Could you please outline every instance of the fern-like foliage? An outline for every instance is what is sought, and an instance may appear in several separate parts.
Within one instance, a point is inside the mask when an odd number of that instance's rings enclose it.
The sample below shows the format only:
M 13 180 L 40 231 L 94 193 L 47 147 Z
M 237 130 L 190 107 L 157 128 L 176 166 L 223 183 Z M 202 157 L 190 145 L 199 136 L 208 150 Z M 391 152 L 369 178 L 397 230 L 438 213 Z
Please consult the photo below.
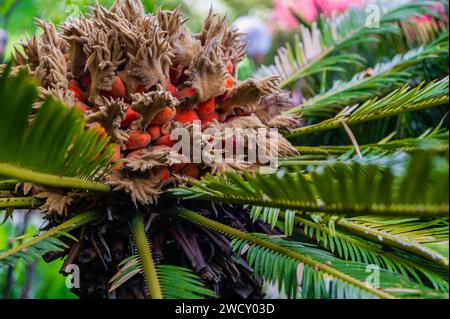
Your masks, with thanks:
M 395 90 L 386 96 L 380 99 L 376 98 L 369 100 L 363 104 L 345 108 L 333 118 L 321 122 L 317 124 L 306 126 L 294 130 L 287 135 L 291 137 L 316 133 L 337 128 L 341 126 L 343 122 L 352 125 L 376 120 L 422 109 L 429 107 L 442 105 L 448 103 L 448 77 L 438 81 L 434 81 L 427 84 L 423 83 L 415 88 L 411 88 L 407 85 L 400 89 Z
M 344 107 L 351 104 L 355 104 L 376 96 L 380 96 L 394 87 L 398 87 L 410 80 L 412 75 L 404 70 L 423 61 L 438 57 L 448 51 L 448 31 L 441 35 L 439 39 L 427 46 L 411 50 L 404 54 L 400 54 L 396 56 L 389 62 L 377 64 L 374 67 L 357 74 L 348 82 L 337 80 L 327 92 L 315 96 L 289 111 L 290 114 L 302 114 L 305 116 L 314 116 L 325 117 L 335 113 Z
M 369 264 L 374 264 L 385 269 L 408 276 L 421 285 L 427 285 L 434 289 L 445 291 L 448 286 L 448 275 L 445 264 L 440 263 L 446 258 L 434 252 L 426 261 L 422 254 L 418 254 L 410 248 L 407 256 L 400 248 L 401 244 L 391 246 L 399 248 L 388 251 L 384 250 L 382 241 L 375 242 L 363 237 L 354 235 L 337 228 L 337 223 L 345 224 L 347 220 L 341 218 L 336 221 L 332 219 L 327 220 L 318 215 L 299 214 L 294 211 L 285 211 L 275 208 L 253 207 L 251 213 L 253 221 L 260 220 L 270 223 L 272 227 L 280 226 L 288 237 L 293 235 L 293 230 L 298 230 L 295 234 L 300 233 L 304 237 L 311 238 L 321 246 L 342 259 Z M 430 240 L 448 235 L 448 224 L 435 227 L 440 221 L 427 222 L 411 219 L 390 219 L 395 220 L 396 230 L 402 229 L 411 229 L 411 221 L 415 221 L 415 230 Z M 398 238 L 399 242 L 408 242 L 413 244 L 410 246 L 421 247 L 421 251 L 430 251 L 427 247 L 405 234 L 402 238 Z M 448 247 L 448 243 L 444 243 L 444 247 Z M 296 224 L 302 228 L 296 228 Z
M 38 260 L 47 253 L 52 252 L 56 252 L 63 251 L 69 247 L 59 239 L 55 237 L 49 237 L 44 239 L 43 239 L 28 247 L 18 251 L 15 253 L 8 256 L 8 258 L 0 259 L 0 268 L 8 266 L 15 266 L 19 263 L 20 259 L 26 263 L 30 263 L 34 261 Z M 0 255 L 4 252 L 0 251 Z
M 87 212 L 74 217 L 63 223 L 49 230 L 43 232 L 19 245 L 4 251 L 0 251 L 0 268 L 9 265 L 15 265 L 18 261 L 22 259 L 27 262 L 37 259 L 47 252 L 64 250 L 67 247 L 58 237 L 62 236 L 71 231 L 91 222 L 96 221 L 101 215 L 97 212 Z
M 449 151 L 449 142 L 448 144 L 449 132 L 441 129 L 430 129 L 419 136 L 415 138 L 408 138 L 392 140 L 385 140 L 372 144 L 359 145 L 363 156 L 376 153 L 385 155 L 400 152 L 414 153 L 426 150 L 441 153 Z M 325 145 L 323 146 L 301 146 L 297 147 L 302 156 L 313 155 L 329 157 L 330 156 L 344 156 L 348 158 L 356 155 L 354 145 Z M 296 157 L 292 157 L 282 163 L 288 165 L 296 161 Z
M 406 277 L 390 271 L 378 269 L 378 273 L 382 278 L 379 283 L 370 283 L 370 279 L 367 274 L 367 264 L 343 261 L 311 245 L 269 237 L 262 234 L 250 234 L 219 223 L 184 209 L 180 209 L 179 215 L 198 225 L 220 232 L 233 239 L 233 245 L 236 251 L 246 258 L 257 274 L 264 276 L 270 282 L 277 283 L 289 298 L 391 298 L 399 292 L 409 295 L 424 296 L 433 292 L 428 288 L 416 284 Z
M 409 219 L 376 218 L 365 216 L 360 218 L 343 219 L 336 222 L 336 226 L 349 233 L 383 244 L 397 248 L 430 261 L 446 270 L 449 264 L 448 257 L 448 220 L 440 219 L 424 222 L 413 218 Z
M 361 62 L 361 57 L 355 54 L 342 53 L 334 54 L 338 51 L 359 43 L 377 41 L 376 35 L 397 32 L 399 31 L 399 27 L 393 24 L 412 16 L 417 16 L 424 12 L 424 8 L 433 1 L 417 1 L 417 2 L 400 5 L 393 4 L 391 8 L 382 15 L 379 27 L 371 28 L 367 21 L 367 14 L 365 10 L 353 9 L 335 18 L 327 19 L 322 18 L 309 29 L 303 26 L 300 30 L 300 38 L 297 38 L 294 48 L 289 45 L 280 49 L 275 60 L 275 64 L 271 66 L 264 66 L 256 73 L 256 77 L 264 77 L 270 75 L 279 75 L 282 80 L 282 87 L 287 87 L 303 77 L 325 71 L 342 71 L 342 65 Z
M 376 243 L 362 238 L 358 236 L 353 236 L 345 232 L 330 226 L 320 222 L 317 218 L 309 218 L 305 216 L 296 216 L 294 222 L 303 227 L 302 232 L 304 235 L 314 240 L 320 245 L 339 257 L 345 260 L 349 260 L 369 264 L 374 264 L 385 269 L 400 273 L 411 278 L 421 285 L 428 285 L 434 289 L 445 291 L 448 286 L 448 275 L 446 271 L 431 261 L 427 261 L 414 254 L 406 255 L 399 250 L 385 251 L 381 243 Z M 285 213 L 280 213 L 283 217 Z
M 278 283 L 280 290 L 284 289 L 287 296 L 293 298 L 299 295 L 304 298 L 322 299 L 326 298 L 337 299 L 363 299 L 374 298 L 374 295 L 369 292 L 358 289 L 322 271 L 318 264 L 316 268 L 306 265 L 267 249 L 262 249 L 256 245 L 250 245 L 244 240 L 236 239 L 233 243 L 236 251 L 246 255 L 246 258 L 258 274 L 263 275 L 269 282 Z M 367 272 L 368 268 L 366 263 L 344 261 L 322 251 L 311 245 L 279 239 L 273 239 L 261 234 L 252 234 L 270 242 L 314 259 L 320 263 L 329 264 L 335 269 L 357 280 L 370 284 Z M 411 281 L 406 277 L 392 271 L 379 269 L 380 281 L 379 289 L 394 295 L 396 290 L 400 288 L 405 290 L 410 289 L 409 294 L 424 297 L 430 293 L 433 297 L 432 290 Z
M 321 166 L 309 175 L 298 172 L 291 173 L 281 170 L 277 174 L 265 175 L 257 174 L 253 176 L 248 174 L 244 177 L 231 173 L 218 177 L 209 175 L 199 181 L 192 181 L 193 187 L 182 187 L 174 190 L 174 194 L 186 198 L 197 198 L 238 204 L 280 208 L 303 211 L 312 211 L 351 216 L 370 215 L 432 217 L 443 217 L 448 215 L 448 167 L 441 165 L 435 167 L 433 158 L 428 154 L 416 154 L 410 161 L 408 167 L 400 172 L 393 170 L 394 164 L 382 165 L 359 163 L 351 163 L 335 162 L 329 165 Z
M 204 288 L 200 278 L 190 270 L 185 268 L 168 265 L 159 265 L 157 268 L 158 277 L 163 295 L 164 299 L 202 299 L 206 297 L 215 297 L 215 293 L 208 289 Z M 139 256 L 132 256 L 119 263 L 121 268 L 117 273 L 110 281 L 111 285 L 109 291 L 112 292 L 135 276 L 143 272 Z
M 114 150 L 112 146 L 108 146 L 108 139 L 95 130 L 85 128 L 85 122 L 83 116 L 74 108 L 70 109 L 51 98 L 46 101 L 31 121 L 32 107 L 37 98 L 37 86 L 30 80 L 25 71 L 16 76 L 10 77 L 7 70 L 0 78 L 0 97 L 2 101 L 0 105 L 0 176 L 4 176 L 34 183 L 57 187 L 67 187 L 100 191 L 107 191 L 109 187 L 99 182 L 108 171 Z

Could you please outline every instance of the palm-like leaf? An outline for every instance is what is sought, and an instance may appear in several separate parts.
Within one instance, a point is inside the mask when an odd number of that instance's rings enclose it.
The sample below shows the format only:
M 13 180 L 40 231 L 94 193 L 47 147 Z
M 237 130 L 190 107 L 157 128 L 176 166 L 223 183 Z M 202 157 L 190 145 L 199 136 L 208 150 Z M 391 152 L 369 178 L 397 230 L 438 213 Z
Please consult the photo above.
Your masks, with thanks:
M 86 212 L 75 217 L 49 230 L 45 231 L 29 240 L 17 246 L 5 251 L 0 251 L 0 267 L 8 265 L 15 265 L 20 259 L 24 259 L 26 261 L 30 261 L 39 257 L 48 252 L 65 250 L 66 246 L 61 240 L 57 238 L 67 233 L 84 225 L 99 219 L 100 215 L 98 212 Z
M 298 286 L 302 287 L 300 292 L 301 298 L 312 298 L 351 299 L 372 298 L 377 295 L 360 289 L 356 289 L 352 285 L 331 276 L 318 265 L 314 268 L 281 256 L 269 250 L 262 249 L 256 245 L 249 246 L 245 240 L 234 240 L 235 250 L 246 254 L 247 258 L 256 271 L 272 282 L 278 282 L 281 287 L 285 287 L 286 294 L 291 297 L 296 297 Z M 366 263 L 342 261 L 310 245 L 278 239 L 271 239 L 263 235 L 258 235 L 270 242 L 314 259 L 321 263 L 331 264 L 334 269 L 356 280 L 368 283 L 368 268 Z M 379 271 L 381 286 L 376 288 L 395 296 L 395 289 L 408 290 L 412 296 L 416 295 L 424 297 L 433 291 L 412 282 L 405 276 L 401 276 L 397 273 L 381 269 Z
M 434 162 L 429 154 L 418 154 L 413 156 L 408 167 L 399 174 L 393 171 L 392 164 L 387 166 L 372 164 L 348 163 L 336 162 L 316 170 L 310 175 L 305 175 L 299 172 L 291 173 L 280 171 L 276 174 L 268 175 L 257 174 L 253 176 L 249 175 L 245 178 L 232 173 L 226 174 L 228 180 L 223 177 L 208 176 L 199 181 L 192 181 L 193 188 L 182 187 L 174 190 L 174 194 L 186 198 L 197 198 L 239 204 L 281 208 L 302 211 L 314 211 L 351 216 L 366 215 L 406 216 L 429 217 L 448 216 L 448 167 L 440 165 L 434 168 Z
M 448 31 L 440 36 L 440 38 L 428 46 L 411 50 L 407 53 L 398 55 L 388 62 L 375 65 L 370 71 L 364 71 L 353 76 L 351 80 L 347 82 L 337 80 L 327 92 L 315 96 L 289 111 L 290 114 L 302 113 L 305 116 L 328 116 L 348 105 L 361 102 L 373 97 L 381 95 L 393 87 L 397 87 L 406 82 L 411 78 L 411 74 L 402 70 L 422 62 L 439 56 L 448 51 Z
M 413 279 L 420 285 L 428 284 L 435 289 L 444 290 L 448 287 L 448 274 L 439 262 L 437 263 L 438 258 L 428 261 L 423 260 L 421 256 L 417 256 L 410 248 L 408 256 L 398 250 L 388 251 L 384 251 L 382 242 L 375 242 L 365 239 L 360 236 L 355 236 L 340 229 L 336 229 L 336 225 L 330 222 L 329 226 L 316 215 L 311 216 L 299 215 L 296 216 L 295 212 L 289 211 L 284 212 L 279 209 L 269 208 L 253 207 L 252 212 L 253 221 L 259 219 L 275 225 L 283 226 L 287 235 L 291 235 L 296 225 L 302 226 L 301 234 L 314 240 L 321 246 L 325 248 L 342 259 L 369 264 L 374 264 L 380 267 L 394 272 L 398 272 Z M 427 222 L 420 222 L 420 226 L 424 234 L 430 237 L 434 234 L 434 231 L 426 228 Z M 407 235 L 402 238 L 398 238 L 401 242 L 411 241 Z M 340 223 L 344 224 L 345 219 L 340 219 L 335 223 Z M 427 250 L 426 246 L 422 246 L 422 250 Z M 402 220 L 394 219 L 400 224 Z M 448 226 L 442 232 L 448 231 Z M 413 243 L 416 247 L 421 244 Z M 432 257 L 437 257 L 435 252 Z M 441 261 L 443 256 L 439 256 Z M 393 245 L 399 247 L 400 245 Z
M 446 152 L 449 148 L 448 140 L 449 136 L 448 131 L 437 129 L 433 130 L 429 130 L 416 138 L 408 138 L 393 140 L 383 140 L 378 143 L 361 145 L 359 146 L 363 155 L 376 153 L 379 154 L 391 154 L 397 152 L 404 152 L 413 153 L 425 150 L 437 152 Z M 317 156 L 343 156 L 350 157 L 354 155 L 354 151 L 355 149 L 353 145 L 331 145 L 327 146 L 302 146 L 296 147 L 303 156 L 312 155 Z M 291 165 L 296 162 L 297 158 L 293 157 L 281 162 L 285 165 Z
M 257 273 L 263 275 L 267 280 L 278 284 L 290 298 L 296 298 L 299 294 L 299 287 L 301 287 L 300 295 L 304 298 L 392 298 L 397 293 L 410 295 L 423 296 L 429 294 L 433 296 L 433 291 L 423 286 L 418 285 L 397 273 L 383 270 L 379 270 L 381 286 L 375 287 L 368 285 L 367 264 L 342 261 L 310 245 L 273 238 L 260 234 L 249 234 L 206 218 L 188 210 L 180 209 L 179 215 L 201 226 L 220 232 L 233 239 L 235 250 L 246 257 Z
M 429 222 L 421 222 L 415 219 L 409 219 L 375 218 L 364 217 L 348 220 L 346 219 L 340 220 L 336 223 L 337 227 L 355 235 L 383 244 L 387 244 L 429 260 L 439 265 L 445 269 L 448 268 L 449 263 L 448 258 L 448 221 L 437 220 L 433 220 Z
M 99 191 L 107 191 L 109 187 L 99 182 L 108 171 L 114 150 L 108 146 L 108 139 L 93 129 L 86 130 L 83 117 L 76 108 L 70 109 L 50 97 L 39 110 L 32 121 L 28 120 L 37 97 L 37 90 L 35 85 L 27 76 L 26 72 L 21 72 L 18 76 L 10 78 L 7 71 L 0 77 L 0 96 L 2 100 L 0 107 L 0 175 L 34 183 L 57 187 L 75 188 Z
M 333 129 L 340 127 L 343 122 L 352 125 L 376 120 L 422 109 L 429 107 L 442 105 L 448 103 L 448 77 L 439 81 L 430 83 L 426 85 L 424 83 L 412 89 L 408 85 L 396 90 L 381 99 L 375 98 L 370 100 L 359 106 L 344 109 L 335 117 L 312 125 L 299 128 L 292 131 L 288 136 L 291 137 L 315 133 Z
M 211 291 L 205 288 L 204 289 L 200 278 L 191 271 L 185 268 L 167 265 L 160 265 L 156 267 L 164 299 L 200 299 L 206 297 L 213 297 L 216 295 Z M 142 265 L 138 256 L 132 256 L 124 260 L 120 265 L 122 267 L 114 277 L 110 280 L 110 292 L 114 291 L 123 284 L 135 276 L 143 273 Z

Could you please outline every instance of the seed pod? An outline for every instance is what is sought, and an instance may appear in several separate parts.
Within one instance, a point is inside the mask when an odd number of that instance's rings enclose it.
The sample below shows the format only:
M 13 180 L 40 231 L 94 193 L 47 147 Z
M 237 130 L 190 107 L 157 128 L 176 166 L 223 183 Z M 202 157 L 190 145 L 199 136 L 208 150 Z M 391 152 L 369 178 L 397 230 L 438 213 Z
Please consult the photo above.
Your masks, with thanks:
M 177 96 L 178 90 L 173 84 L 169 84 L 168 89 L 169 92 L 175 97 Z
M 105 92 L 105 95 L 114 99 L 118 99 L 125 98 L 127 95 L 127 91 L 125 85 L 122 80 L 117 74 L 115 77 L 114 75 L 114 84 L 113 82 L 112 90 L 108 92 Z
M 147 88 L 143 85 L 139 85 L 137 88 L 135 93 L 139 93 L 143 94 L 143 93 L 147 92 Z
M 215 98 L 211 98 L 211 99 L 203 103 L 198 104 L 197 113 L 200 119 L 205 119 L 211 116 L 211 115 L 215 110 Z
M 80 88 L 77 86 L 73 84 L 69 84 L 69 90 L 73 92 L 75 96 L 78 101 L 84 102 L 84 95 Z
M 181 123 L 192 123 L 197 120 L 199 120 L 199 118 L 197 114 L 194 110 L 190 109 L 183 111 L 177 111 L 175 118 L 175 120 Z
M 174 109 L 170 107 L 167 107 L 162 110 L 162 111 L 158 113 L 152 121 L 151 124 L 154 125 L 163 125 L 171 121 L 175 118 L 176 113 Z
M 81 76 L 80 81 L 81 86 L 85 89 L 87 89 L 91 84 L 92 80 L 90 74 L 83 74 L 85 75 Z
M 226 88 L 229 89 L 235 88 L 234 87 L 234 79 L 231 75 L 227 80 L 226 84 Z
M 152 125 L 147 128 L 147 132 L 152 136 L 152 141 L 154 141 L 161 137 L 161 127 L 156 125 Z
M 133 111 L 131 107 L 128 107 L 125 119 L 122 121 L 121 125 L 123 128 L 127 128 L 131 126 L 131 125 L 138 117 L 138 113 L 134 111 Z
M 155 145 L 158 146 L 166 146 L 170 147 L 174 146 L 177 142 L 178 141 L 172 140 L 171 139 L 170 134 L 166 134 L 168 135 L 165 135 L 156 140 Z
M 181 163 L 179 164 L 175 164 L 171 166 L 171 170 L 176 173 L 180 173 L 187 164 L 185 163 Z
M 188 98 L 193 96 L 196 92 L 196 90 L 192 88 L 184 88 L 183 90 L 177 91 L 175 97 L 180 100 Z
M 143 132 L 135 130 L 130 132 L 126 147 L 129 150 L 135 150 L 139 149 L 144 148 L 150 144 L 151 140 L 151 136 L 147 132 Z

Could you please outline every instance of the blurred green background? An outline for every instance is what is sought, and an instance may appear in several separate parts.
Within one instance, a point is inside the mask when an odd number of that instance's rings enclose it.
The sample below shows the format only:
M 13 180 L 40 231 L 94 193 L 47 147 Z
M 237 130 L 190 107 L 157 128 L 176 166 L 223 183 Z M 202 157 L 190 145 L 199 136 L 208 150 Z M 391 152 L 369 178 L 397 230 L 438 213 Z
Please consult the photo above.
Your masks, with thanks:
M 67 299 L 73 299 L 77 297 L 69 291 L 65 284 L 66 278 L 59 274 L 59 270 L 62 264 L 62 259 L 48 264 L 41 259 L 28 265 L 23 262 L 19 262 L 16 267 L 0 268 L 0 299 Z M 9 219 L 6 223 L 0 226 L 0 251 L 11 247 L 20 243 L 20 236 L 25 233 L 30 234 L 34 234 L 43 222 L 38 215 L 21 213 L 15 215 L 13 220 Z M 4 212 L 0 212 L 0 222 L 2 221 Z

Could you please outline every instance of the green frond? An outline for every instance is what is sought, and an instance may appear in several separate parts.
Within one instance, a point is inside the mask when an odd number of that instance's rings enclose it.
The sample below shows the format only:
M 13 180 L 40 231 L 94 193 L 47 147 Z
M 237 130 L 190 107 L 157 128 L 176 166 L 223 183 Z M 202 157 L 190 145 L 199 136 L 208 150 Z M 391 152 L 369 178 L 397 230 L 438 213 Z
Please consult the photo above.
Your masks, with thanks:
M 293 261 L 268 249 L 262 249 L 256 245 L 250 245 L 245 240 L 235 239 L 232 244 L 238 252 L 246 255 L 246 258 L 257 274 L 262 274 L 269 282 L 278 283 L 280 289 L 284 288 L 284 292 L 291 298 L 295 297 L 296 291 L 302 298 L 327 299 L 366 299 L 373 298 L 374 294 L 354 287 L 331 276 L 318 265 L 314 267 Z M 370 267 L 365 263 L 343 261 L 311 245 L 279 239 L 273 239 L 261 234 L 252 234 L 269 242 L 314 259 L 320 263 L 331 265 L 332 268 L 348 276 L 366 284 L 370 284 L 368 273 L 375 268 L 375 263 Z M 379 290 L 395 296 L 395 289 L 401 289 L 408 290 L 414 296 L 424 297 L 428 294 L 433 294 L 432 290 L 411 281 L 406 276 L 380 268 L 376 268 L 379 276 Z M 298 286 L 300 286 L 300 292 L 298 292 Z
M 369 75 L 367 70 L 357 74 L 348 82 L 337 80 L 328 91 L 315 96 L 296 107 L 289 110 L 287 113 L 292 114 L 302 114 L 307 117 L 314 116 L 327 117 L 334 114 L 345 106 L 358 103 L 374 97 L 382 95 L 393 88 L 399 87 L 409 81 L 412 77 L 410 73 L 404 71 L 412 66 L 422 62 L 439 56 L 448 51 L 448 31 L 437 40 L 428 46 L 411 50 L 404 54 L 400 54 L 396 56 L 389 62 L 377 64 L 371 69 Z
M 55 237 L 49 237 L 37 242 L 31 246 L 26 249 L 17 252 L 7 257 L 9 258 L 0 259 L 0 268 L 8 266 L 16 266 L 21 259 L 26 263 L 30 263 L 41 258 L 45 254 L 51 252 L 56 252 L 63 251 L 69 247 L 59 239 Z M 2 253 L 0 250 L 0 254 Z
M 336 117 L 309 126 L 301 127 L 292 131 L 286 136 L 291 137 L 316 133 L 337 128 L 341 126 L 343 121 L 349 125 L 353 125 L 393 116 L 426 108 L 445 104 L 449 102 L 448 93 L 448 77 L 439 81 L 435 81 L 425 85 L 424 83 L 414 88 L 407 86 L 395 90 L 386 96 L 380 99 L 376 98 L 369 100 L 360 106 L 356 106 L 342 110 Z
M 298 172 L 290 173 L 285 170 L 281 170 L 276 174 L 265 175 L 257 174 L 253 175 L 247 174 L 243 177 L 233 173 L 228 173 L 224 176 L 216 176 L 208 175 L 200 180 L 191 180 L 192 187 L 183 187 L 172 190 L 175 195 L 187 199 L 196 198 L 209 201 L 218 201 L 226 203 L 280 208 L 299 211 L 309 211 L 350 216 L 375 215 L 431 218 L 448 216 L 448 160 L 442 157 L 434 158 L 431 154 L 425 153 L 412 156 L 408 164 L 396 163 L 353 163 L 335 162 L 324 166 L 320 166 L 309 175 Z M 443 160 L 447 165 L 436 165 L 437 160 Z M 404 169 L 397 169 L 397 165 L 404 165 Z
M 323 251 L 313 246 L 269 237 L 262 234 L 250 234 L 219 223 L 184 209 L 179 209 L 179 215 L 203 227 L 209 228 L 221 233 L 233 239 L 233 246 L 238 253 L 244 255 L 257 274 L 263 275 L 269 282 L 276 283 L 281 287 L 289 298 L 296 298 L 299 294 L 304 298 L 393 298 L 393 295 L 386 292 L 400 290 L 404 293 L 408 290 L 408 294 L 422 296 L 433 292 L 429 289 L 416 284 L 404 276 L 382 269 L 377 269 L 377 273 L 380 277 L 377 288 L 370 284 L 370 277 L 367 273 L 368 268 L 366 264 L 342 261 Z
M 424 12 L 424 8 L 433 1 L 419 1 L 398 6 L 394 4 L 388 11 L 382 14 L 379 27 L 371 29 L 367 24 L 367 13 L 362 9 L 352 9 L 336 18 L 326 19 L 320 19 L 318 24 L 314 23 L 310 30 L 303 26 L 300 30 L 301 39 L 297 37 L 294 49 L 289 45 L 280 49 L 275 60 L 275 64 L 271 66 L 264 66 L 256 73 L 256 77 L 264 77 L 270 75 L 279 75 L 282 80 L 282 87 L 285 88 L 306 76 L 325 71 L 343 71 L 342 65 L 360 63 L 362 59 L 356 54 L 334 54 L 338 51 L 359 43 L 378 41 L 375 35 L 398 32 L 399 28 L 393 23 L 401 21 L 411 16 L 417 16 Z
M 0 176 L 55 187 L 76 188 L 97 191 L 108 191 L 109 187 L 101 183 L 102 178 L 108 171 L 114 151 L 113 147 L 108 145 L 108 139 L 95 130 L 85 128 L 85 121 L 79 111 L 74 108 L 70 109 L 51 98 L 46 101 L 31 121 L 32 107 L 37 98 L 37 87 L 28 77 L 26 72 L 20 72 L 18 76 L 9 77 L 7 70 L 0 78 L 0 97 L 2 101 L 0 105 Z
M 251 216 L 253 221 L 260 220 L 270 224 L 273 229 L 276 226 L 280 226 L 288 237 L 292 235 L 296 224 L 303 227 L 301 234 L 314 240 L 322 247 L 344 260 L 376 265 L 384 269 L 409 277 L 421 285 L 425 285 L 435 289 L 445 291 L 448 287 L 448 273 L 432 262 L 424 262 L 421 258 L 417 258 L 413 253 L 407 256 L 395 250 L 391 251 L 384 251 L 382 243 L 373 242 L 358 236 L 353 236 L 335 228 L 334 222 L 330 221 L 328 225 L 320 216 L 316 215 L 311 216 L 290 211 L 283 211 L 277 208 L 252 207 Z M 425 234 L 430 237 L 434 232 L 430 232 Z M 422 222 L 422 226 L 427 225 L 427 222 Z M 448 231 L 448 228 L 442 232 Z
M 390 271 L 400 273 L 413 279 L 419 284 L 424 285 L 427 280 L 433 289 L 444 290 L 448 287 L 448 275 L 439 270 L 433 271 L 433 267 L 429 267 L 429 264 L 424 265 L 418 258 L 412 258 L 411 254 L 408 258 L 403 258 L 402 255 L 395 252 L 384 251 L 381 243 L 374 243 L 357 236 L 352 236 L 340 230 L 315 222 L 304 217 L 296 216 L 295 223 L 303 226 L 303 233 L 307 236 L 313 239 L 320 245 L 345 260 L 349 260 L 369 264 L 374 264 Z
M 157 271 L 162 284 L 163 295 L 165 299 L 200 299 L 206 297 L 216 297 L 215 293 L 208 289 L 204 288 L 200 278 L 190 270 L 180 267 L 165 265 L 159 265 Z
M 359 236 L 384 245 L 389 245 L 414 255 L 419 256 L 436 264 L 447 270 L 449 265 L 448 256 L 448 221 L 444 221 L 440 219 L 432 220 L 428 222 L 422 222 L 416 219 L 408 219 L 376 218 L 363 216 L 365 217 L 350 219 L 343 219 L 336 221 L 336 227 L 356 236 Z
M 359 145 L 363 156 L 369 153 L 388 154 L 399 152 L 415 153 L 426 150 L 438 153 L 443 153 L 449 151 L 449 145 L 448 141 L 449 137 L 449 132 L 440 130 L 436 132 L 432 131 L 428 131 L 416 138 L 411 138 L 399 139 L 386 142 L 382 141 L 378 143 L 372 144 Z M 355 155 L 355 149 L 353 145 L 329 145 L 325 146 L 302 146 L 296 147 L 302 156 L 314 155 L 323 156 L 341 156 L 345 154 L 349 156 Z M 288 165 L 297 159 L 293 157 L 282 162 L 281 165 Z
M 64 234 L 96 220 L 100 218 L 100 214 L 96 212 L 87 212 L 76 216 L 69 220 L 49 230 L 45 231 L 21 244 L 5 251 L 0 251 L 0 267 L 8 265 L 14 265 L 21 259 L 28 261 L 33 260 L 40 257 L 44 254 L 51 251 L 60 251 L 68 247 L 57 238 Z
M 215 297 L 215 293 L 204 287 L 200 277 L 199 277 L 190 270 L 185 268 L 168 265 L 157 265 L 157 270 L 158 278 L 160 282 L 164 299 L 202 299 L 208 297 Z M 138 256 L 131 256 L 121 263 L 122 268 L 118 272 L 110 281 L 110 287 L 109 291 L 112 292 L 129 280 L 135 276 L 144 272 Z

